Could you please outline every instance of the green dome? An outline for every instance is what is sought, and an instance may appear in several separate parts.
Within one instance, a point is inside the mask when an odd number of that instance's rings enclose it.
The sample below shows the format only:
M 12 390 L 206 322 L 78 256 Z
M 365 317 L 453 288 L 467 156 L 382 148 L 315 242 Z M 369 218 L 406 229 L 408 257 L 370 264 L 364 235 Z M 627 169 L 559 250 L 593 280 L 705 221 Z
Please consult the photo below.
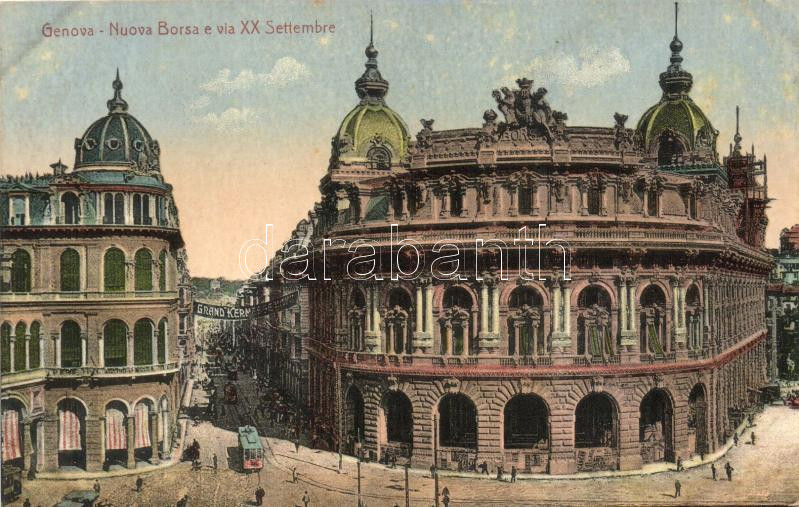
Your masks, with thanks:
M 684 144 L 688 151 L 697 151 L 702 148 L 708 148 L 715 149 L 716 132 L 706 115 L 693 101 L 690 97 L 685 96 L 674 99 L 664 98 L 657 104 L 651 107 L 643 114 L 636 127 L 636 135 L 647 152 L 651 152 L 655 144 L 664 133 L 676 134 Z
M 352 163 L 369 165 L 371 168 L 388 169 L 394 164 L 400 163 L 406 156 L 410 139 L 407 126 L 400 116 L 386 105 L 384 98 L 388 91 L 389 84 L 379 72 L 377 61 L 378 52 L 371 40 L 365 52 L 367 59 L 365 71 L 359 79 L 355 81 L 355 89 L 361 102 L 345 117 L 333 141 L 330 169 L 337 168 L 342 162 L 348 164 Z
M 388 151 L 391 162 L 399 162 L 407 153 L 409 140 L 408 127 L 399 115 L 383 103 L 376 104 L 362 103 L 354 108 L 344 119 L 336 136 L 340 148 L 339 161 L 369 161 L 372 150 L 384 149 Z
M 74 139 L 76 155 L 74 169 L 86 169 L 113 166 L 136 169 L 142 172 L 160 171 L 159 162 L 160 149 L 157 141 L 153 139 L 141 123 L 127 112 L 128 105 L 121 97 L 122 84 L 118 74 L 113 83 L 115 93 L 113 98 L 107 102 L 109 111 L 108 115 L 97 120 L 86 130 L 82 137 Z

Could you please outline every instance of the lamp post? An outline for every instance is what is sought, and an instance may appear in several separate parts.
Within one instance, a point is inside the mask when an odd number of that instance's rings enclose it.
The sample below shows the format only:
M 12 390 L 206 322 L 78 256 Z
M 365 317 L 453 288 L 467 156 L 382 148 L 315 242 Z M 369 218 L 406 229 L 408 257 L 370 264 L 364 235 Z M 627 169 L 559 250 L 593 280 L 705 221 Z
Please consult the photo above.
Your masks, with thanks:
M 405 465 L 405 469 L 404 473 L 405 477 L 405 506 L 410 507 L 409 488 L 409 475 L 410 459 Z
M 363 507 L 361 497 L 361 463 L 362 449 L 359 449 L 358 455 L 357 470 L 357 507 Z
M 433 456 L 434 458 L 433 469 L 435 507 L 439 507 L 439 491 L 438 472 L 437 465 L 438 461 L 437 457 L 438 447 L 438 425 L 437 414 L 434 414 L 433 425 Z

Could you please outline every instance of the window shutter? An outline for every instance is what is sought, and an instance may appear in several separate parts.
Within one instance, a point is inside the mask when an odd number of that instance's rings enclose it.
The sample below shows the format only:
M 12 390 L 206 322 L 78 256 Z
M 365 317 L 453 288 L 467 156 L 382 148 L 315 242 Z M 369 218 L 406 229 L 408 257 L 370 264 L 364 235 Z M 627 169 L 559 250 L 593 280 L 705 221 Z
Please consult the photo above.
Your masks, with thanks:
M 113 320 L 106 323 L 104 330 L 104 365 L 110 367 L 127 366 L 127 328 L 123 321 Z
M 149 251 L 142 249 L 137 252 L 135 256 L 135 291 L 150 291 L 153 289 L 152 278 L 152 256 Z
M 145 365 L 152 364 L 152 332 L 153 334 L 152 324 L 146 320 L 140 320 L 135 324 L 134 331 L 134 365 Z
M 76 292 L 80 290 L 80 258 L 78 252 L 72 249 L 68 249 L 63 252 L 61 256 L 61 264 L 60 268 L 61 272 L 61 292 Z
M 75 322 L 69 321 L 63 324 L 61 330 L 61 366 L 66 368 L 77 367 L 81 367 L 81 339 L 79 326 Z
M 104 272 L 104 290 L 108 292 L 125 292 L 125 263 L 124 254 L 121 250 L 115 249 L 110 249 L 105 253 Z

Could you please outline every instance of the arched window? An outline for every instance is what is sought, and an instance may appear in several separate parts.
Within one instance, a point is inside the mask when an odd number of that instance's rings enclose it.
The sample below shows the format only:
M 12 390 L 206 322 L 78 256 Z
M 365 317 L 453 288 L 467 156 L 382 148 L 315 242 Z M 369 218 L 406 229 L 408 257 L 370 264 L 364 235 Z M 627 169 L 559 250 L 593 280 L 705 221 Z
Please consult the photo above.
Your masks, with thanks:
M 356 387 L 352 386 L 347 392 L 345 404 L 343 427 L 344 433 L 348 441 L 353 444 L 357 441 L 363 442 L 365 426 L 364 403 L 363 397 L 361 393 Z M 355 445 L 351 445 L 349 452 L 354 454 Z
M 675 134 L 667 133 L 660 138 L 658 149 L 658 166 L 671 165 L 676 165 L 682 162 L 682 157 L 685 150 L 683 144 Z
M 141 194 L 133 194 L 133 214 L 134 224 L 139 225 L 143 223 L 142 214 L 142 209 Z
M 640 299 L 640 341 L 641 339 L 640 348 L 641 353 L 653 353 L 657 355 L 662 355 L 670 350 L 670 346 L 666 326 L 667 311 L 666 306 L 666 298 L 661 288 L 656 285 L 649 285 L 642 293 Z
M 153 287 L 152 278 L 152 254 L 147 249 L 139 249 L 135 255 L 135 291 L 152 291 Z
M 127 326 L 122 320 L 111 320 L 105 324 L 103 333 L 104 355 L 104 365 L 108 367 L 127 366 Z
M 11 292 L 16 293 L 26 293 L 31 291 L 31 260 L 30 255 L 26 250 L 18 249 L 11 255 Z
M 67 398 L 62 400 L 58 404 L 58 419 L 59 424 L 58 439 L 58 467 L 71 466 L 85 469 L 86 463 L 86 410 L 83 404 L 76 399 Z
M 125 292 L 125 256 L 123 252 L 116 248 L 112 248 L 105 252 L 104 261 L 104 290 L 107 292 Z
M 114 224 L 114 199 L 113 194 L 105 193 L 103 196 L 103 208 L 104 212 L 103 217 L 103 224 Z
M 365 299 L 362 292 L 355 288 L 350 295 L 351 306 L 348 313 L 349 319 L 350 341 L 350 350 L 358 351 L 363 349 L 364 343 L 364 331 L 366 311 L 366 306 Z
M 152 225 L 152 218 L 150 212 L 150 196 L 146 194 L 142 196 L 142 223 L 145 225 Z
M 509 400 L 504 409 L 504 421 L 503 428 L 505 449 L 529 448 L 548 449 L 548 422 L 549 414 L 547 406 L 541 398 L 532 394 L 523 394 L 515 396 Z
M 388 308 L 385 314 L 386 338 L 386 345 L 389 353 L 394 353 L 398 354 L 411 352 L 410 346 L 412 337 L 410 324 L 411 302 L 411 297 L 404 289 L 396 288 L 391 291 L 389 295 Z
M 696 285 L 691 285 L 686 293 L 685 308 L 687 332 L 688 334 L 688 347 L 693 350 L 697 350 L 702 348 L 703 318 L 703 310 L 700 299 L 699 290 Z
M 61 351 L 61 367 L 66 368 L 80 367 L 82 364 L 81 334 L 79 325 L 73 321 L 65 321 L 61 327 L 60 343 Z
M 674 456 L 672 430 L 673 408 L 669 397 L 662 389 L 652 389 L 643 399 L 640 404 L 639 423 L 639 440 L 641 447 L 642 462 L 647 463 L 662 461 L 674 461 Z
M 60 257 L 60 290 L 63 292 L 76 292 L 80 290 L 80 257 L 77 251 L 71 248 L 63 251 Z
M 40 346 L 41 330 L 41 325 L 38 321 L 34 321 L 30 327 L 30 349 L 29 360 L 31 368 L 38 368 L 42 366 L 41 361 L 41 350 Z
M 614 355 L 615 351 L 614 342 L 611 331 L 610 318 L 610 298 L 605 289 L 597 285 L 592 285 L 583 289 L 578 298 L 578 354 L 601 358 Z
M 462 355 L 470 343 L 469 311 L 472 305 L 472 299 L 468 292 L 461 287 L 450 287 L 444 294 L 443 302 L 444 310 L 440 318 L 441 330 L 440 353 L 446 355 Z
M 167 319 L 162 319 L 159 323 L 157 342 L 157 346 L 158 350 L 157 352 L 158 364 L 164 364 L 167 362 L 166 360 L 167 328 Z
M 391 159 L 391 154 L 386 148 L 380 147 L 374 147 L 366 154 L 372 169 L 378 169 L 383 170 L 390 169 Z
M 618 443 L 617 433 L 618 429 L 618 416 L 613 402 L 609 396 L 603 393 L 590 393 L 578 403 L 575 413 L 575 448 L 617 447 Z
M 19 322 L 15 328 L 15 341 L 14 364 L 15 371 L 22 371 L 26 369 L 26 333 L 27 327 L 24 322 Z
M 166 251 L 162 250 L 159 256 L 159 291 L 164 292 L 167 290 L 167 268 L 168 256 Z
M 153 360 L 152 339 L 153 341 L 153 325 L 148 319 L 141 319 L 135 323 L 134 330 L 134 365 L 148 365 L 152 364 Z
M 546 354 L 546 343 L 543 331 L 543 307 L 541 298 L 537 291 L 529 287 L 518 287 L 512 292 L 509 303 L 510 313 L 509 318 L 508 351 L 509 355 L 519 354 L 523 355 Z
M 80 200 L 76 195 L 70 192 L 62 194 L 61 200 L 63 215 L 63 220 L 65 224 L 78 224 L 80 220 L 79 207 L 80 209 Z
M 0 326 L 0 371 L 4 373 L 10 372 L 11 368 L 11 361 L 10 348 L 12 329 L 10 324 L 6 322 Z
M 477 413 L 474 403 L 465 394 L 446 394 L 441 400 L 438 407 L 439 417 L 439 437 L 440 445 L 445 447 L 476 448 L 477 442 Z

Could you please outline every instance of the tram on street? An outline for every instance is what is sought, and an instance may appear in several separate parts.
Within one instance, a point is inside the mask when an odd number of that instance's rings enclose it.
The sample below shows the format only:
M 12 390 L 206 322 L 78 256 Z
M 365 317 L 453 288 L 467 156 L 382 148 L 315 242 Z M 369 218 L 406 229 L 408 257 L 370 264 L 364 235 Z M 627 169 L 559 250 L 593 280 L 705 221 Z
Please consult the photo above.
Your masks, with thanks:
M 256 428 L 252 426 L 242 426 L 238 428 L 239 442 L 239 449 L 242 461 L 242 469 L 246 472 L 253 471 L 257 471 L 263 468 L 264 450 Z

